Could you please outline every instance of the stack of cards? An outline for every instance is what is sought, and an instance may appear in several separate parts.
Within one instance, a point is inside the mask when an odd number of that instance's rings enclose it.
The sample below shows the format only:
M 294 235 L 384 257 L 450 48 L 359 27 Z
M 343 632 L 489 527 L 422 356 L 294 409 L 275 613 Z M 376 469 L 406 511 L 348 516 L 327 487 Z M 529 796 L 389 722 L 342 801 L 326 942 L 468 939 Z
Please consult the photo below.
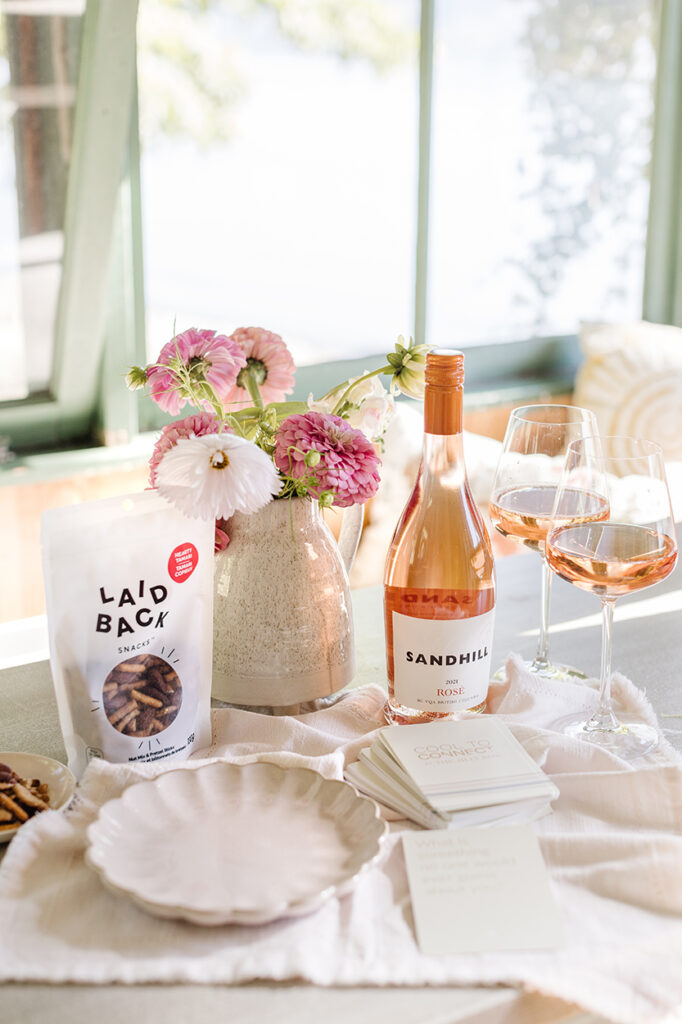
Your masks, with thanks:
M 522 823 L 534 820 L 550 810 L 550 802 L 558 796 L 558 789 L 539 768 L 503 722 L 488 716 L 479 718 L 405 726 L 391 726 L 382 730 L 370 746 L 361 751 L 359 760 L 346 768 L 346 779 L 360 791 L 427 828 L 443 829 L 448 827 Z

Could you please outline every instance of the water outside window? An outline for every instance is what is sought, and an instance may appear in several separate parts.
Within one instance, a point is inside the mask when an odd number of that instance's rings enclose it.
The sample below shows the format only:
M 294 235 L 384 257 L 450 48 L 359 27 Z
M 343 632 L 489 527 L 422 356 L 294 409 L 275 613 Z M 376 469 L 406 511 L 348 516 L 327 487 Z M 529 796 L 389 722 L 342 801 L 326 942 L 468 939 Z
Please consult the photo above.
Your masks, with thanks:
M 227 329 L 242 323 L 259 323 L 283 333 L 301 363 L 377 352 L 413 323 L 417 117 L 417 3 L 380 1 L 349 5 L 355 16 L 326 23 L 321 12 L 344 5 L 285 3 L 246 8 L 215 3 L 195 21 L 184 68 L 157 53 L 159 38 L 182 35 L 181 17 L 160 0 L 143 0 L 141 71 L 143 110 L 152 115 L 143 156 L 144 216 L 150 356 L 169 337 L 175 316 L 179 326 L 200 322 Z M 436 7 L 428 340 L 431 344 L 470 344 L 576 331 L 581 319 L 637 319 L 641 311 L 658 6 L 650 0 L 476 0 L 438 0 Z M 203 55 L 203 83 L 188 71 L 194 44 Z M 174 101 L 159 105 L 160 83 L 174 82 Z M 210 136 L 220 122 L 224 141 Z
M 208 3 L 206 13 L 187 12 L 161 0 L 142 0 L 139 34 L 143 146 L 142 169 L 148 348 L 150 359 L 171 335 L 175 320 L 179 329 L 193 324 L 229 331 L 239 325 L 262 325 L 283 335 L 300 364 L 381 351 L 412 326 L 416 198 L 419 6 L 415 0 L 351 0 L 305 5 L 293 0 L 245 7 L 235 3 Z
M 153 357 L 174 330 L 194 324 L 229 331 L 240 324 L 261 324 L 284 335 L 299 364 L 379 352 L 413 325 L 416 217 L 419 0 L 262 0 L 254 5 L 235 0 L 140 0 L 139 63 L 143 150 L 143 224 L 149 357 Z M 459 345 L 575 331 L 581 319 L 633 319 L 641 312 L 658 7 L 656 0 L 436 0 L 428 342 Z M 80 30 L 83 0 L 0 1 L 0 401 L 44 388 L 50 375 Z
M 469 344 L 575 332 L 581 320 L 633 320 L 641 317 L 649 169 L 652 129 L 658 4 L 649 0 L 480 0 L 437 0 L 433 124 L 433 161 L 430 272 L 429 339 L 432 344 Z

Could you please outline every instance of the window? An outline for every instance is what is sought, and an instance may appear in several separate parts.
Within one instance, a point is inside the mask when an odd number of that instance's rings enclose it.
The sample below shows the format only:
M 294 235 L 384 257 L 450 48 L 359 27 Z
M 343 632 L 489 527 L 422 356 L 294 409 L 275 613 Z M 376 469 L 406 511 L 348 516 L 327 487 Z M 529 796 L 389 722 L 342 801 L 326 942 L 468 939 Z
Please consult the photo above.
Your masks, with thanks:
M 308 389 L 325 360 L 369 358 L 416 324 L 429 343 L 471 345 L 470 365 L 479 384 L 519 369 L 539 375 L 570 368 L 577 324 L 583 318 L 640 316 L 647 223 L 647 311 L 662 319 L 680 316 L 679 212 L 682 174 L 682 6 L 672 0 L 362 0 L 266 0 L 251 6 L 224 0 L 139 0 L 138 60 L 143 146 L 141 162 L 136 147 L 135 23 L 138 0 L 104 0 L 84 6 L 86 0 L 2 0 L 0 212 L 8 229 L 0 239 L 0 429 L 17 449 L 122 439 L 155 422 L 139 417 L 137 400 L 122 391 L 125 365 L 145 359 L 140 246 L 145 246 L 147 353 L 153 356 L 174 328 L 194 322 L 226 329 L 253 321 L 281 332 L 309 372 L 299 374 L 300 389 Z M 649 198 L 651 148 L 655 189 Z M 142 164 L 142 205 L 136 177 Z
M 67 0 L 3 0 L 0 5 L 5 43 L 5 116 L 10 118 L 14 147 L 14 166 L 5 165 L 0 175 L 5 187 L 2 201 L 6 210 L 15 202 L 14 243 L 20 237 L 19 258 L 3 251 L 0 319 L 13 327 L 13 352 L 19 352 L 11 392 L 31 390 L 27 398 L 0 403 L 0 433 L 8 434 L 14 448 L 92 441 L 97 418 L 100 377 L 106 331 L 112 332 L 112 349 L 130 334 L 119 329 L 136 284 L 134 246 L 124 236 L 131 221 L 133 200 L 129 182 L 135 173 L 135 20 L 138 0 L 106 0 L 88 5 L 82 23 L 75 110 L 71 117 L 82 4 Z M 121 253 L 132 254 L 121 274 Z M 4 125 L 5 157 L 12 157 L 7 147 L 8 127 Z M 22 288 L 17 297 L 18 266 Z
M 142 0 L 139 27 L 140 110 L 143 133 L 142 186 L 148 354 L 152 359 L 171 335 L 173 322 L 227 329 L 257 323 L 283 334 L 299 364 L 359 356 L 382 350 L 401 331 L 409 333 L 413 316 L 419 8 L 415 0 L 346 0 L 306 5 L 293 0 L 244 7 L 213 3 L 187 10 L 160 0 Z
M 46 390 L 51 374 L 57 298 L 59 292 L 67 179 L 72 151 L 74 102 L 80 44 L 82 3 L 66 0 L 44 5 L 40 15 L 30 14 L 36 4 L 6 1 L 0 8 L 4 15 L 0 39 L 0 225 L 0 359 L 5 369 L 0 382 L 0 400 L 22 398 L 30 392 Z
M 576 333 L 580 320 L 633 320 L 641 318 L 655 83 L 658 5 L 654 0 L 486 0 L 437 0 L 435 30 L 430 278 L 430 300 L 427 333 L 432 344 L 465 344 Z

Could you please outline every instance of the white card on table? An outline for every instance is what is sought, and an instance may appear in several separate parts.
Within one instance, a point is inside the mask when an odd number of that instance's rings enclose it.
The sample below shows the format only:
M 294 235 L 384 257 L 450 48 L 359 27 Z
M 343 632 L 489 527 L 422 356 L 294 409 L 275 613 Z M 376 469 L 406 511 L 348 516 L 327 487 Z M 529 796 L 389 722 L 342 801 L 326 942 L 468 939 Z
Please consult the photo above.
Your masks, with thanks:
M 409 832 L 402 835 L 418 945 L 423 954 L 436 955 L 475 952 L 551 949 L 563 944 L 563 931 L 559 913 L 551 891 L 549 879 L 535 833 L 528 824 L 498 828 L 468 828 L 449 831 Z

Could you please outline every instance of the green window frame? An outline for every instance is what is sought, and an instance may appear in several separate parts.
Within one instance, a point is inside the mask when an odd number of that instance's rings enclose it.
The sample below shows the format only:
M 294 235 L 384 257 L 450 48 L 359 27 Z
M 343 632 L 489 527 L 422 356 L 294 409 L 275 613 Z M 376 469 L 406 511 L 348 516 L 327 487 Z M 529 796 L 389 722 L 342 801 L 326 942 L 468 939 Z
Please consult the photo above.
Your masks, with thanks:
M 682 4 L 675 0 L 662 0 L 657 73 L 653 147 L 643 303 L 643 317 L 650 321 L 682 326 Z
M 139 230 L 137 166 L 137 126 L 135 114 L 137 0 L 88 0 L 84 17 L 73 138 L 64 223 L 64 245 L 61 282 L 55 327 L 53 368 L 48 390 L 0 405 L 0 433 L 8 437 L 12 448 L 57 447 L 68 443 L 92 441 L 102 393 L 102 359 L 106 349 L 105 368 L 111 364 L 122 337 L 107 336 L 113 326 L 105 312 L 117 308 L 117 317 L 130 318 L 131 294 L 141 287 L 141 266 L 133 266 L 138 246 L 132 239 Z M 143 338 L 136 341 L 136 353 L 143 351 Z M 120 265 L 122 260 L 129 264 L 124 275 Z M 112 398 L 102 408 L 110 409 Z
M 74 128 L 74 147 L 67 194 L 62 280 L 55 332 L 53 374 L 47 392 L 0 404 L 0 434 L 6 435 L 15 452 L 132 443 L 143 432 L 156 429 L 170 419 L 148 401 L 126 391 L 121 382 L 128 365 L 145 361 L 135 30 L 138 0 L 88 0 L 85 14 Z M 682 4 L 677 0 L 662 0 L 649 218 L 648 223 L 643 312 L 645 319 L 682 325 Z M 467 350 L 467 400 L 480 406 L 570 389 L 579 360 L 577 337 L 569 335 L 478 346 Z M 428 235 L 435 0 L 421 0 L 417 220 L 414 337 L 427 341 Z M 310 391 L 322 391 L 345 376 L 362 371 L 371 356 L 299 368 L 295 398 L 305 398 Z M 71 464 L 93 457 L 74 453 Z M 0 481 L 9 483 L 9 474 L 0 472 Z

